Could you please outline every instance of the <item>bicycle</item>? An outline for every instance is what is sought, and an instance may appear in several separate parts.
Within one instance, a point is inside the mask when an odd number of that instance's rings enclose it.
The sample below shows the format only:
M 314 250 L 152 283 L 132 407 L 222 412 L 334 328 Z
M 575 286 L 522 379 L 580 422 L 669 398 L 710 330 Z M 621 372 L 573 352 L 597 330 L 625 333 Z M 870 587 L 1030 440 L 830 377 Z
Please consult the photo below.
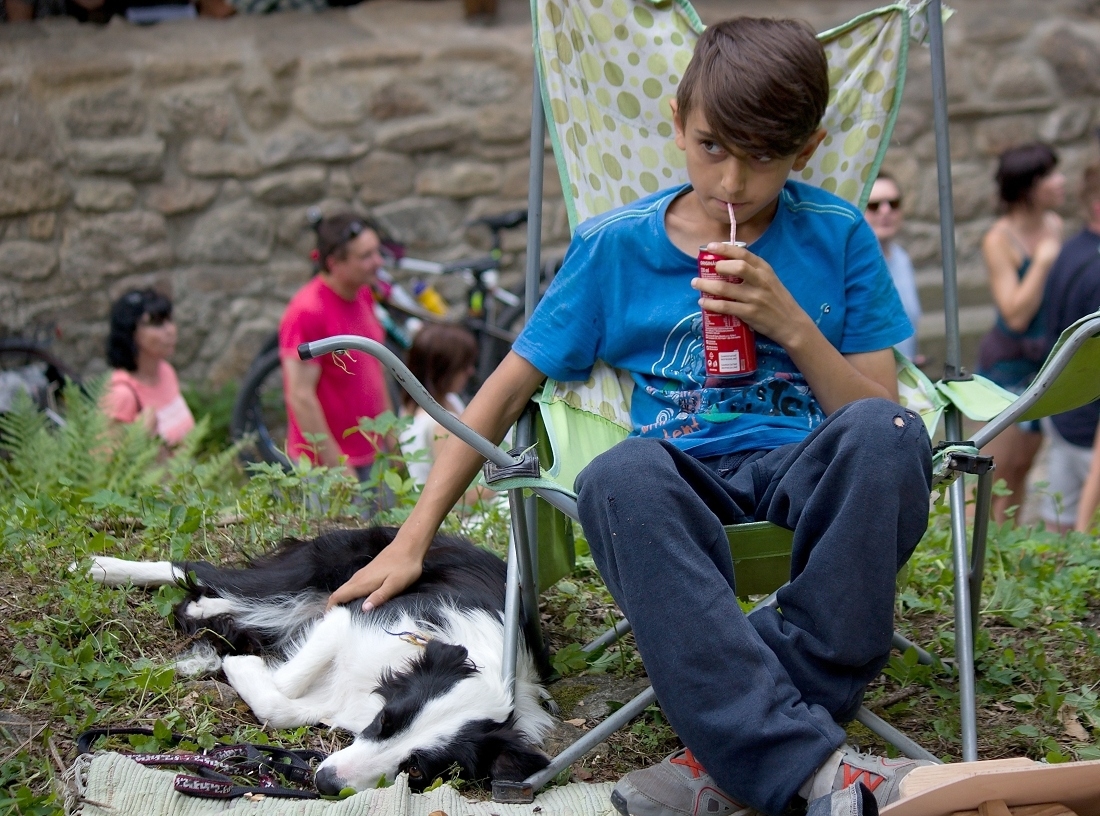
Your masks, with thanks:
M 47 349 L 54 332 L 50 330 L 39 330 L 30 335 L 13 335 L 0 338 L 0 413 L 11 410 L 19 393 L 26 393 L 39 410 L 43 412 L 49 420 L 58 426 L 62 426 L 66 423 L 61 415 L 65 387 L 70 383 L 80 386 L 76 375 Z
M 400 244 L 384 239 L 383 252 L 394 271 L 427 280 L 455 276 L 466 284 L 465 307 L 461 314 L 452 317 L 453 309 L 445 315 L 430 311 L 387 269 L 380 275 L 379 300 L 376 310 L 387 336 L 387 345 L 400 357 L 407 349 L 418 322 L 454 322 L 465 326 L 475 335 L 478 348 L 477 366 L 465 396 L 469 397 L 503 359 L 522 326 L 525 315 L 522 283 L 513 290 L 500 285 L 501 233 L 527 222 L 526 210 L 515 210 L 477 219 L 470 224 L 486 226 L 493 236 L 489 254 L 444 263 L 408 257 Z M 243 378 L 234 407 L 230 427 L 232 440 L 243 443 L 242 458 L 246 463 L 260 461 L 277 464 L 289 469 L 291 463 L 279 447 L 286 436 L 287 425 L 278 337 L 276 333 L 265 341 Z M 544 280 L 552 278 L 556 265 L 551 262 L 543 271 Z M 400 393 L 391 382 L 393 404 L 400 404 Z

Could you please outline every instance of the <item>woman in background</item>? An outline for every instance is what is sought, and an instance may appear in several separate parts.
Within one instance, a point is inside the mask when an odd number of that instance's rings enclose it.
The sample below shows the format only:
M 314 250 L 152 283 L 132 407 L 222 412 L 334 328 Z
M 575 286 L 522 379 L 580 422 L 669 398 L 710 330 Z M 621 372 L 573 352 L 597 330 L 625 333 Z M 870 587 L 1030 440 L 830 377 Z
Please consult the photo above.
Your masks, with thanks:
M 113 370 L 102 403 L 107 416 L 121 423 L 140 422 L 149 432 L 158 435 L 169 447 L 178 444 L 194 426 L 194 419 L 182 395 L 175 370 L 167 360 L 176 350 L 177 330 L 172 318 L 171 300 L 151 289 L 128 291 L 112 304 L 107 349 L 107 361 Z
M 1045 283 L 1062 244 L 1063 222 L 1054 210 L 1065 202 L 1065 177 L 1056 170 L 1057 156 L 1049 145 L 1034 143 L 1009 149 L 1000 155 L 996 177 L 1002 214 L 983 237 L 982 251 L 997 312 L 996 323 L 980 342 L 977 373 L 1019 395 L 1036 375 L 1046 355 L 1045 324 L 1041 309 Z M 1009 506 L 1022 506 L 1025 500 L 1026 478 L 1042 440 L 1038 421 L 1018 424 L 1005 430 L 982 450 L 995 458 L 998 477 L 1004 479 L 1010 494 L 993 497 L 992 514 L 997 523 L 1004 522 Z
M 903 220 L 902 211 L 903 198 L 897 181 L 886 172 L 880 172 L 873 185 L 865 211 L 865 217 L 878 239 L 891 276 L 905 312 L 914 330 L 914 334 L 894 347 L 915 364 L 921 365 L 924 361 L 918 352 L 917 331 L 921 316 L 921 305 L 912 262 L 908 254 L 896 241 Z

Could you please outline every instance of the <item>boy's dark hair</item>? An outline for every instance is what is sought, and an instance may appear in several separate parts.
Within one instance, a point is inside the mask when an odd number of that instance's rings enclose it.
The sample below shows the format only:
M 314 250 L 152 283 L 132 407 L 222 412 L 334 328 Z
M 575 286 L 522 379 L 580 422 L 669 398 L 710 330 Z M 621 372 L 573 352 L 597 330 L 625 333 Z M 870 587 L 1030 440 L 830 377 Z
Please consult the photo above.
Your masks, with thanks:
M 347 245 L 367 229 L 382 237 L 380 231 L 370 219 L 350 212 L 341 212 L 320 219 L 314 226 L 317 236 L 317 257 L 318 271 L 327 269 L 327 258 L 332 257 L 343 261 L 347 256 Z
M 423 383 L 433 398 L 442 404 L 446 388 L 454 379 L 456 375 L 475 363 L 478 352 L 476 339 L 469 330 L 461 326 L 429 323 L 418 331 L 407 354 L 407 365 L 415 377 Z M 406 410 L 415 410 L 417 404 L 407 393 L 403 393 L 403 400 Z
M 110 315 L 110 324 L 106 354 L 108 363 L 111 367 L 132 371 L 137 370 L 136 349 L 134 337 L 139 322 L 144 315 L 148 314 L 155 325 L 171 318 L 172 310 L 172 303 L 166 296 L 152 289 L 135 289 L 125 293 L 112 304 Z
M 1035 142 L 1011 148 L 1001 153 L 995 177 L 998 187 L 998 195 L 1003 204 L 1010 205 L 1027 201 L 1036 183 L 1045 176 L 1052 172 L 1058 161 L 1057 155 L 1051 147 L 1043 143 Z
M 797 20 L 739 17 L 712 25 L 703 32 L 676 91 L 680 124 L 685 127 L 690 113 L 698 108 L 720 144 L 737 147 L 755 156 L 784 157 L 797 153 L 820 125 L 827 106 L 829 94 L 828 67 L 824 49 L 809 26 Z

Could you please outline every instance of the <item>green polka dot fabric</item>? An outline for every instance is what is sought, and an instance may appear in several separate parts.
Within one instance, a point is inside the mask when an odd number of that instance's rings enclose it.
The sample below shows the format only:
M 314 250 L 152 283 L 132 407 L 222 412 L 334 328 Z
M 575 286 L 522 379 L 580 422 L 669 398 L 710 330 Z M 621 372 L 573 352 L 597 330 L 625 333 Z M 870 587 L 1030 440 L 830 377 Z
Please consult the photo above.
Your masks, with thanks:
M 683 154 L 675 147 L 670 103 L 703 25 L 687 0 L 532 0 L 535 46 L 542 82 L 543 99 L 572 227 L 590 217 L 687 179 Z M 889 140 L 900 102 L 909 38 L 909 17 L 922 5 L 901 3 L 866 13 L 844 25 L 820 34 L 828 55 L 831 85 L 830 101 L 824 122 L 828 135 L 799 177 L 863 207 Z

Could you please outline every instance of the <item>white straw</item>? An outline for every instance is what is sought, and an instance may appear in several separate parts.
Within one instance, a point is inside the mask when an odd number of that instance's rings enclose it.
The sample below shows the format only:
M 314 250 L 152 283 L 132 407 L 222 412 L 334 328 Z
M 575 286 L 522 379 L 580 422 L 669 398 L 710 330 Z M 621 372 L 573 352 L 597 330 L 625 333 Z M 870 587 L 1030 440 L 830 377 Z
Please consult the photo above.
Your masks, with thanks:
M 730 220 L 730 242 L 731 244 L 736 242 L 736 229 L 737 225 L 734 210 L 732 203 L 727 202 L 727 208 Z

